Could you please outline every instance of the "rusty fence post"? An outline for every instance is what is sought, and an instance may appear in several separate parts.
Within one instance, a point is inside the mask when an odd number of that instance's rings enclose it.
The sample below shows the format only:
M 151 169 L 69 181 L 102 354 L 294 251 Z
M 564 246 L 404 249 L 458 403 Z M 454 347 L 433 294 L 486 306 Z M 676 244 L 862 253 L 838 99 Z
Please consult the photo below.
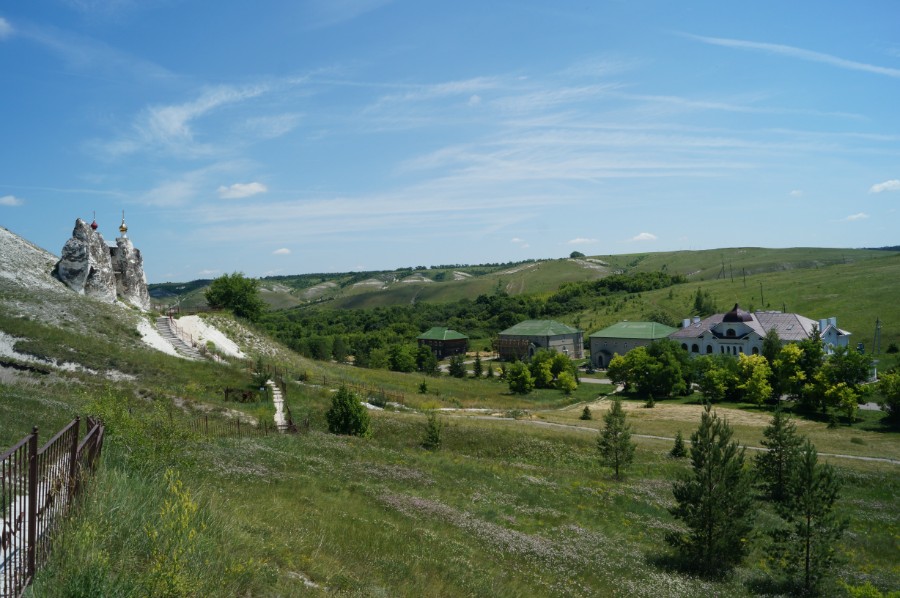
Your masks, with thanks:
M 73 500 L 77 486 L 77 478 L 79 474 L 78 467 L 78 452 L 80 421 L 80 417 L 76 417 L 72 437 L 71 451 L 70 455 L 68 493 L 69 491 L 68 501 L 71 502 Z
M 26 558 L 26 576 L 30 583 L 35 573 L 37 529 L 37 503 L 38 481 L 38 427 L 34 426 L 29 440 L 28 501 L 27 539 Z

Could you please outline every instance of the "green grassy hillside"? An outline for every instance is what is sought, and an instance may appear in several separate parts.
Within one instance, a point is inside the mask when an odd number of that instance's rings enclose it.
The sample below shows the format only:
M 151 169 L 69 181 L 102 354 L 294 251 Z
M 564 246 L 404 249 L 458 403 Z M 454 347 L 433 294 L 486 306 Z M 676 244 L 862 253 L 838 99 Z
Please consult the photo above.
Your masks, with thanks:
M 672 479 L 687 472 L 688 464 L 666 457 L 675 433 L 695 430 L 702 407 L 695 398 L 660 402 L 654 410 L 630 400 L 626 405 L 637 445 L 636 461 L 620 482 L 599 464 L 596 441 L 610 386 L 583 384 L 572 398 L 550 390 L 513 397 L 499 381 L 441 378 L 427 379 L 428 393 L 419 393 L 422 376 L 305 360 L 225 313 L 207 316 L 249 354 L 289 374 L 287 402 L 298 421 L 309 420 L 309 430 L 297 435 L 212 439 L 187 431 L 194 417 L 272 419 L 272 405 L 225 402 L 224 387 L 254 388 L 249 362 L 190 362 L 144 346 L 136 329 L 144 315 L 122 306 L 101 304 L 66 291 L 48 279 L 30 288 L 11 275 L 0 277 L 0 343 L 16 352 L 0 359 L 0 448 L 4 448 L 38 425 L 44 439 L 75 414 L 100 413 L 110 428 L 101 468 L 69 520 L 47 566 L 39 572 L 31 596 L 319 596 L 526 596 L 739 596 L 772 594 L 765 545 L 753 537 L 749 557 L 733 576 L 703 580 L 672 568 L 664 536 L 681 525 L 670 515 Z M 867 411 L 855 425 L 830 428 L 823 422 L 800 420 L 798 425 L 837 468 L 844 485 L 837 508 L 851 523 L 838 548 L 841 558 L 825 594 L 847 595 L 844 584 L 886 592 L 900 586 L 897 558 L 900 433 L 880 424 L 880 413 Z M 658 308 L 680 316 L 700 283 L 722 306 L 736 300 L 750 308 L 762 280 L 767 304 L 779 303 L 812 317 L 837 315 L 842 328 L 863 327 L 873 313 L 884 313 L 886 342 L 898 315 L 895 299 L 900 256 L 878 252 L 870 259 L 749 275 L 747 279 L 704 281 L 617 299 L 572 316 L 600 323 Z M 335 388 L 344 381 L 403 396 L 405 406 L 372 412 L 373 432 L 367 439 L 329 435 L 324 416 Z M 520 280 L 523 292 L 545 293 L 586 267 L 567 261 L 541 263 L 519 273 L 486 273 L 487 289 Z M 749 405 L 719 404 L 716 409 L 734 425 L 737 441 L 756 448 L 771 414 Z M 480 408 L 444 413 L 443 445 L 437 453 L 422 450 L 426 410 L 438 407 Z M 656 257 L 627 260 L 621 268 L 643 268 Z M 759 528 L 771 525 L 773 513 L 763 506 Z M 595 412 L 591 422 L 577 419 L 586 404 Z M 777 263 L 761 256 L 755 263 Z

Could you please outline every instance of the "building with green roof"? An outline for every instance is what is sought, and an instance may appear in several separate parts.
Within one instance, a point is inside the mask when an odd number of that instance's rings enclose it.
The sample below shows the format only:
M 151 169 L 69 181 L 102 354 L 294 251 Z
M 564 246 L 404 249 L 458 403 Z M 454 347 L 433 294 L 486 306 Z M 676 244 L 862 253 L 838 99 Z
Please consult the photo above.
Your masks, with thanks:
M 640 346 L 645 346 L 659 339 L 666 338 L 678 329 L 655 322 L 635 322 L 623 321 L 594 333 L 589 336 L 592 364 L 598 368 L 605 368 L 615 354 L 623 355 L 633 348 Z
M 443 327 L 433 327 L 417 337 L 418 346 L 429 346 L 439 360 L 449 356 L 466 353 L 468 346 L 468 336 L 447 328 Z
M 583 359 L 583 335 L 582 331 L 552 320 L 525 320 L 499 333 L 495 346 L 500 359 L 522 359 L 532 356 L 539 349 L 553 350 L 567 355 L 573 359 Z

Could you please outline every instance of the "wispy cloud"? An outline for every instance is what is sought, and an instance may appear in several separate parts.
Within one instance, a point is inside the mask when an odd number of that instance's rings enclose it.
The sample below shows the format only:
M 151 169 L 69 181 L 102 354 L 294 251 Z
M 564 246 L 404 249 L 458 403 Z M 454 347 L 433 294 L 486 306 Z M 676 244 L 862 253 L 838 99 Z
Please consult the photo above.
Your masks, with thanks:
M 637 235 L 631 238 L 630 240 L 636 242 L 654 241 L 657 240 L 657 236 L 651 233 L 647 232 L 642 232 Z
M 790 191 L 789 195 L 792 197 L 798 198 L 803 196 L 804 194 L 802 190 L 796 189 L 791 191 Z
M 866 72 L 900 78 L 900 69 L 879 66 L 850 60 L 827 54 L 787 45 L 767 43 L 725 38 L 719 38 L 685 34 L 686 37 L 712 45 L 734 48 L 760 51 L 768 53 L 786 56 L 803 60 L 827 64 L 835 67 Z
M 203 277 L 209 277 L 217 274 L 221 271 L 217 269 L 204 269 L 197 272 L 197 275 Z
M 0 197 L 0 206 L 14 207 L 20 206 L 24 204 L 23 200 L 12 195 L 8 195 Z
M 14 32 L 12 25 L 4 18 L 0 16 L 0 40 L 5 39 L 12 36 Z
M 847 221 L 856 221 L 870 218 L 868 214 L 861 212 L 847 216 L 844 220 Z
M 271 139 L 283 136 L 296 128 L 301 118 L 301 114 L 291 113 L 283 114 L 248 118 L 240 128 L 246 133 L 259 138 Z
M 584 245 L 595 244 L 599 242 L 597 239 L 591 238 L 575 238 L 568 241 L 567 244 L 572 245 Z
M 291 254 L 291 250 L 287 248 L 281 248 L 272 252 L 274 256 L 275 255 L 289 255 Z
M 223 199 L 239 199 L 249 197 L 269 191 L 267 186 L 258 182 L 252 182 L 250 183 L 236 183 L 229 186 L 220 186 L 217 190 L 219 197 Z
M 900 191 L 900 180 L 896 179 L 891 179 L 881 183 L 875 184 L 870 188 L 869 193 L 879 193 L 887 191 Z

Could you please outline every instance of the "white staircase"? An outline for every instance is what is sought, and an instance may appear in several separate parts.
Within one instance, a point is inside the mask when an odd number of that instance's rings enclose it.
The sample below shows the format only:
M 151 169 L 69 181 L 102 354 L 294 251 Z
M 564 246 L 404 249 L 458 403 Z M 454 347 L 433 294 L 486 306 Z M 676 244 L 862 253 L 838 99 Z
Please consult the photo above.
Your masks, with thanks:
M 196 349 L 178 336 L 172 326 L 170 318 L 165 316 L 160 316 L 156 322 L 156 326 L 162 337 L 172 345 L 179 354 L 190 359 L 199 360 L 205 359 Z

